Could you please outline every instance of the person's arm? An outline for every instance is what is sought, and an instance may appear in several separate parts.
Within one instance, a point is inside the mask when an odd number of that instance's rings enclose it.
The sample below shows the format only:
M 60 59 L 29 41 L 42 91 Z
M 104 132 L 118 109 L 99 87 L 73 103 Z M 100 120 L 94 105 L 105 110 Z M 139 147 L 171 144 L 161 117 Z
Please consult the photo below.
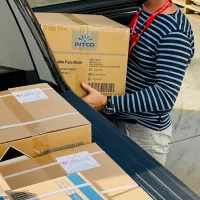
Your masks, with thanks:
M 127 94 L 123 96 L 112 96 L 111 99 L 112 104 L 115 106 L 116 112 L 138 113 L 141 112 L 156 112 L 160 111 L 171 110 L 174 105 L 180 89 L 185 73 L 185 71 L 192 56 L 193 49 L 191 43 L 189 39 L 185 34 L 178 32 L 173 32 L 166 36 L 160 43 L 157 49 L 156 70 L 156 83 L 152 86 L 140 91 L 131 94 Z

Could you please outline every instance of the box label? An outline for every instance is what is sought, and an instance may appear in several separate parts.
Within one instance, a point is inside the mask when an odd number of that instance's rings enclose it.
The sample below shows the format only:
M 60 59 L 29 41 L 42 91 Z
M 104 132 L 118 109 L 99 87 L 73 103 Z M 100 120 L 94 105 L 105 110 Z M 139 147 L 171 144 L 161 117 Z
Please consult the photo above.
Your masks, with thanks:
M 84 33 L 80 31 L 74 31 L 73 29 L 72 35 L 73 33 L 72 38 L 72 48 L 76 50 L 96 50 L 98 47 L 98 36 L 99 36 L 98 32 L 93 31 L 89 31 L 87 34 L 86 32 Z
M 74 173 L 91 169 L 102 166 L 86 151 L 83 152 L 77 153 L 69 155 L 56 158 L 57 162 L 63 167 L 66 172 L 70 174 L 70 173 Z
M 16 92 L 12 92 L 13 95 L 21 104 L 26 103 L 37 101 L 44 100 L 50 98 L 39 88 L 34 88 L 36 89 L 25 90 Z

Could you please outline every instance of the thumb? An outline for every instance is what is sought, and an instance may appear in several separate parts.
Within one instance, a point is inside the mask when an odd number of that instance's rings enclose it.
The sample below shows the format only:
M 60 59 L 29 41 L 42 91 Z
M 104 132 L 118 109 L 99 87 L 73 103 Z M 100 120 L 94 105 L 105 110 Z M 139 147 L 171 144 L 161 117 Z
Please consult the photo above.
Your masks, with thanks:
M 95 90 L 90 86 L 88 84 L 82 83 L 82 85 L 83 89 L 84 89 L 89 93 L 90 93 Z

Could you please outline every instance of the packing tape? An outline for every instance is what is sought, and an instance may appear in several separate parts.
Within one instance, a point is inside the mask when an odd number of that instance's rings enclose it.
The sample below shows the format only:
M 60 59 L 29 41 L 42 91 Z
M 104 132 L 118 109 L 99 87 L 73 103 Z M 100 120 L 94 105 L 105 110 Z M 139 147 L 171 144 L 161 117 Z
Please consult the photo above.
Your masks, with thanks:
M 61 164 L 58 162 L 55 162 L 45 165 L 34 168 L 33 169 L 25 170 L 24 171 L 13 174 L 6 176 L 4 176 L 4 179 L 7 179 L 22 175 L 28 173 L 29 173 L 43 169 L 57 165 Z M 103 151 L 100 151 L 96 152 L 90 153 L 91 156 L 99 154 L 106 153 Z
M 32 137 L 33 151 L 37 156 L 40 156 L 44 154 L 43 152 L 45 152 L 50 149 L 52 148 L 50 148 L 49 139 L 49 134 L 42 134 L 44 135 L 40 135 L 40 137 Z
M 17 101 L 15 97 L 11 95 L 12 96 L 7 96 L 7 98 L 3 98 L 2 100 L 5 104 L 10 111 L 11 109 L 11 111 L 19 121 L 23 123 L 25 121 L 34 121 L 35 119 L 24 107 L 24 106 Z M 31 125 L 25 124 L 24 125 L 25 127 L 32 136 L 36 136 L 40 129 L 40 131 L 44 131 L 44 130 L 39 123 L 36 123 Z M 1 126 L 0 130 L 7 129 L 10 127 L 11 128 L 18 127 L 13 124 L 13 126 L 11 125 L 3 126 Z
M 67 113 L 63 114 L 50 117 L 37 120 L 26 122 L 14 124 L 10 125 L 0 126 L 0 130 L 12 128 L 17 127 L 29 125 L 37 123 L 51 120 L 56 119 L 67 116 L 76 115 L 80 114 L 78 113 L 80 112 L 70 112 L 72 113 Z
M 71 14 L 62 14 L 71 20 L 79 25 L 89 25 L 87 23 L 78 18 Z
M 53 162 L 55 163 L 52 163 L 42 166 L 27 170 L 24 170 L 24 171 L 13 174 L 6 176 L 4 176 L 4 179 L 7 179 L 22 175 L 28 173 L 29 173 L 43 169 L 53 166 L 58 165 L 60 164 L 57 162 Z
M 106 194 L 119 191 L 129 189 L 135 189 L 139 187 L 138 184 L 129 184 L 131 185 L 127 185 L 123 186 L 110 189 L 108 189 L 100 192 L 103 194 Z

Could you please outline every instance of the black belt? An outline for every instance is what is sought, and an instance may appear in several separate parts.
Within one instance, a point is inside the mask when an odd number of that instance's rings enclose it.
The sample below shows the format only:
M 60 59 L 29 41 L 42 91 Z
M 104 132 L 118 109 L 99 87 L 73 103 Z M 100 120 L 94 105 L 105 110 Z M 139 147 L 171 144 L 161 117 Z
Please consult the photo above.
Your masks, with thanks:
M 112 122 L 113 119 L 126 121 L 126 122 L 135 124 L 138 123 L 137 120 L 133 119 L 122 119 L 115 117 L 112 116 L 114 115 L 106 115 L 102 112 L 101 114 L 110 121 Z

